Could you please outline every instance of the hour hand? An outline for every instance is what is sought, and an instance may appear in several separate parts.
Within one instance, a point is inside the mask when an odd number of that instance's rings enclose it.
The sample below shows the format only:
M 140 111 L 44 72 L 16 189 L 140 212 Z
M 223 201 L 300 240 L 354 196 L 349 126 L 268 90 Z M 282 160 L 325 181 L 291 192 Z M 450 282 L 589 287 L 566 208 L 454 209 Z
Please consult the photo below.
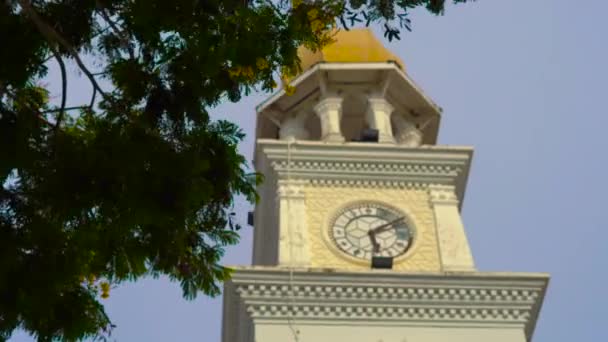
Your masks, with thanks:
M 374 230 L 369 230 L 368 233 L 369 236 L 373 247 L 373 251 L 374 253 L 378 253 L 380 248 L 380 246 L 377 241 L 376 239 Z

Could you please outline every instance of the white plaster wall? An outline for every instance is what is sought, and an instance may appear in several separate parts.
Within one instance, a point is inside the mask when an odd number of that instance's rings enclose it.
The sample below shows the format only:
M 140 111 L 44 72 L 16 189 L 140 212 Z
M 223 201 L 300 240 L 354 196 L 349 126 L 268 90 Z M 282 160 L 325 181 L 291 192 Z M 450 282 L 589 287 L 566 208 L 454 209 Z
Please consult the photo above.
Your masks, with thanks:
M 476 328 L 454 327 L 407 327 L 385 326 L 356 326 L 308 325 L 299 325 L 296 321 L 295 329 L 299 331 L 299 339 L 295 339 L 292 330 L 288 325 L 256 324 L 255 333 L 255 342 L 389 342 L 525 342 L 526 340 L 523 328 Z

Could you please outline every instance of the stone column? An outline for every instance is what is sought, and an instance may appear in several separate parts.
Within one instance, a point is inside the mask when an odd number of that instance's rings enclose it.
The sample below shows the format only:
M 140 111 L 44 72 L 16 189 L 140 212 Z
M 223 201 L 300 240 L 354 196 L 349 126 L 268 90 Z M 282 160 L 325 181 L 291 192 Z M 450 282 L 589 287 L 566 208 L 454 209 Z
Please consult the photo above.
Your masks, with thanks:
M 437 236 L 439 247 L 443 271 L 475 271 L 474 261 L 471 253 L 458 207 L 458 200 L 453 186 L 437 185 L 432 185 L 429 187 L 430 203 L 434 213 Z
M 309 133 L 305 126 L 306 120 L 308 118 L 309 112 L 305 111 L 301 111 L 295 115 L 289 117 L 285 119 L 282 123 L 279 131 L 279 135 L 281 140 L 288 140 L 292 139 L 301 140 L 307 140 L 309 137 Z
M 330 97 L 322 100 L 317 104 L 313 108 L 316 114 L 318 115 L 321 122 L 321 139 L 330 142 L 342 142 L 345 140 L 341 132 L 340 126 L 342 115 L 342 103 L 343 99 L 338 97 Z
M 379 143 L 394 143 L 391 124 L 391 115 L 394 109 L 394 108 L 386 99 L 377 97 L 370 97 L 368 100 L 368 108 L 366 118 L 368 124 L 370 128 L 379 130 Z
M 278 265 L 282 266 L 303 267 L 309 267 L 311 262 L 310 255 L 304 187 L 304 183 L 300 181 L 287 180 L 279 181 L 279 185 L 277 193 L 278 198 L 279 228 L 279 242 Z
M 423 134 L 414 124 L 407 120 L 401 115 L 395 115 L 393 119 L 395 126 L 396 137 L 397 143 L 403 146 L 410 147 L 417 147 L 422 144 Z

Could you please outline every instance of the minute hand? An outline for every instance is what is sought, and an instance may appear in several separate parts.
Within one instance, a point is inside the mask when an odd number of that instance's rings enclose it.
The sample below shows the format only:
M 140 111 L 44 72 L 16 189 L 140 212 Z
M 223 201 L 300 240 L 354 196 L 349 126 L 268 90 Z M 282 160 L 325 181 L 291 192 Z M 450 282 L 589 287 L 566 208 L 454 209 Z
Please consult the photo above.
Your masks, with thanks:
M 376 234 L 388 229 L 394 224 L 399 222 L 401 221 L 406 217 L 401 217 L 399 218 L 394 220 L 379 226 L 374 228 L 369 231 L 369 234 Z

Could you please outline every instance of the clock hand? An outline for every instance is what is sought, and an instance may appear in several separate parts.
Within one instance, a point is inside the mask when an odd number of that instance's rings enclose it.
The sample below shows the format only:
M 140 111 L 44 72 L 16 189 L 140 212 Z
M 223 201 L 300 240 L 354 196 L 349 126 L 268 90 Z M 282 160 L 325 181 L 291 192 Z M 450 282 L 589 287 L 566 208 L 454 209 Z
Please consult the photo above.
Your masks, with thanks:
M 403 220 L 406 217 L 401 217 L 397 219 L 384 224 L 369 230 L 368 234 L 372 243 L 374 253 L 378 253 L 380 249 L 380 246 L 376 239 L 376 234 L 384 231 L 389 229 L 392 225 Z
M 389 229 L 391 226 L 403 220 L 406 217 L 401 217 L 399 218 L 394 220 L 379 226 L 374 228 L 369 231 L 371 232 L 375 233 L 374 234 L 382 232 Z
M 378 253 L 380 248 L 380 246 L 375 237 L 375 234 L 371 231 L 368 232 L 371 242 L 372 242 L 373 250 L 374 253 Z

